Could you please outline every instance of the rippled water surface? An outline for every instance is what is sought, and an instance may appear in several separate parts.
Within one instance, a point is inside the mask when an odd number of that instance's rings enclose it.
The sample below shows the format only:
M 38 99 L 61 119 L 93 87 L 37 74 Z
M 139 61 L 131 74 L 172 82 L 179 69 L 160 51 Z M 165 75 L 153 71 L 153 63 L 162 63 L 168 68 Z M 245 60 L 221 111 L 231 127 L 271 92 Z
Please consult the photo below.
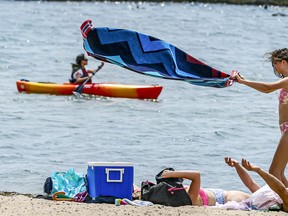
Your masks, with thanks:
M 278 127 L 277 94 L 273 93 L 266 95 L 236 84 L 229 88 L 217 89 L 194 86 L 187 83 L 160 79 L 137 74 L 114 65 L 107 64 L 93 79 L 98 82 L 113 82 L 135 84 L 158 84 L 165 87 L 157 102 L 114 98 L 93 98 L 82 100 L 64 96 L 25 94 L 18 93 L 15 84 L 16 80 L 23 78 L 35 81 L 66 82 L 70 75 L 70 66 L 76 55 L 84 51 L 82 47 L 82 39 L 79 28 L 84 20 L 91 19 L 95 26 L 104 26 L 136 30 L 165 40 L 212 66 L 229 73 L 232 69 L 237 69 L 250 79 L 266 81 L 276 80 L 269 63 L 264 61 L 263 54 L 277 48 L 287 47 L 288 17 L 272 16 L 278 13 L 288 14 L 288 8 L 271 7 L 267 9 L 255 6 L 239 6 L 216 4 L 191 4 L 121 3 L 21 2 L 1 1 L 0 26 L 0 70 L 1 76 L 0 107 L 0 191 L 15 191 L 25 193 L 41 193 L 44 180 L 53 171 L 65 171 L 71 167 L 80 172 L 86 172 L 88 161 L 112 161 L 133 162 L 135 171 L 134 181 L 138 184 L 147 179 L 152 180 L 157 172 L 168 165 L 177 169 L 195 169 L 203 173 L 202 186 L 246 190 L 234 171 L 223 163 L 223 157 L 228 155 L 240 159 L 246 157 L 264 168 L 268 169 L 280 135 Z M 100 63 L 89 58 L 89 66 L 94 69 Z M 256 179 L 261 181 L 258 176 L 253 175 Z

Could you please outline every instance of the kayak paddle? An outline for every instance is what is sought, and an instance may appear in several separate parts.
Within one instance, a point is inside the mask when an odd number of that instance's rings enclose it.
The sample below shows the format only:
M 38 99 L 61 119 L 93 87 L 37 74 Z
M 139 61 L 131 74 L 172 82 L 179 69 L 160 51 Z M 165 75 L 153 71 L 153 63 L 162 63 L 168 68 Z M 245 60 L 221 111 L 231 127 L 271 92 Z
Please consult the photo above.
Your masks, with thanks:
M 104 64 L 102 61 L 100 66 L 98 66 L 98 68 L 93 72 L 92 76 L 89 77 L 85 80 L 86 81 L 81 84 L 83 85 L 79 85 L 75 90 L 73 93 L 73 95 L 77 97 L 81 97 L 81 94 L 84 87 L 87 82 L 89 82 L 90 79 L 91 81 L 91 79 L 95 74 L 97 72 L 104 66 Z

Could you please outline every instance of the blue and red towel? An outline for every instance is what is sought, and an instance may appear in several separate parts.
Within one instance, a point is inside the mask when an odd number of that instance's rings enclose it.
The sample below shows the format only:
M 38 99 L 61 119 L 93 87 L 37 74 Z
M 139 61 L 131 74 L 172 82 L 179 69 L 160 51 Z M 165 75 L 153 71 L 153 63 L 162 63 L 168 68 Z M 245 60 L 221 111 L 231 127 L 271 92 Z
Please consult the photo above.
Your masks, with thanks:
M 174 46 L 164 41 L 148 35 L 129 30 L 104 27 L 94 28 L 91 20 L 86 20 L 80 27 L 84 40 L 83 45 L 88 55 L 100 60 L 112 63 L 133 71 L 143 74 L 162 78 L 185 81 L 196 85 L 221 88 L 229 86 L 233 84 L 233 80 L 229 79 L 230 75 L 211 67 Z

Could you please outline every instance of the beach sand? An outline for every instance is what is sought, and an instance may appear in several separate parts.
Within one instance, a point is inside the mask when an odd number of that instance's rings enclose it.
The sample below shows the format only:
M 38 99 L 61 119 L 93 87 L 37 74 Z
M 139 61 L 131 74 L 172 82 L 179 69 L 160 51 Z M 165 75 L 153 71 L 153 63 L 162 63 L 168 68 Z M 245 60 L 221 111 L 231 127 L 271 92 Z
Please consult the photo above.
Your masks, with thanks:
M 184 216 L 188 215 L 211 216 L 260 216 L 274 216 L 272 215 L 281 216 L 287 216 L 287 213 L 281 211 L 277 212 L 243 211 L 227 210 L 211 208 L 189 206 L 177 207 L 167 207 L 159 205 L 138 207 L 127 205 L 116 206 L 112 204 L 77 203 L 77 202 L 47 200 L 42 198 L 34 198 L 30 196 L 13 193 L 7 195 L 0 195 L 0 216 L 12 216 L 16 215 L 23 216 L 39 215 L 44 216 L 48 215 L 63 216 L 95 215 L 100 216 L 107 216 L 114 215 L 125 216 L 129 215 L 134 216 L 148 216 L 155 215 L 172 216 L 179 215 Z

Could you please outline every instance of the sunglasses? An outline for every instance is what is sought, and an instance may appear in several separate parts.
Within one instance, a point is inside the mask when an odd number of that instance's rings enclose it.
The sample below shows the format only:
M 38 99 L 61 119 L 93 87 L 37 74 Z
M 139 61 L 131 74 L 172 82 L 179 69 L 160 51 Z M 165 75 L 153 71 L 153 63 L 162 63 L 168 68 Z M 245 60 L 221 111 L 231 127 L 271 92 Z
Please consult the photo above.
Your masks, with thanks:
M 88 59 L 83 59 L 83 61 L 88 61 Z

